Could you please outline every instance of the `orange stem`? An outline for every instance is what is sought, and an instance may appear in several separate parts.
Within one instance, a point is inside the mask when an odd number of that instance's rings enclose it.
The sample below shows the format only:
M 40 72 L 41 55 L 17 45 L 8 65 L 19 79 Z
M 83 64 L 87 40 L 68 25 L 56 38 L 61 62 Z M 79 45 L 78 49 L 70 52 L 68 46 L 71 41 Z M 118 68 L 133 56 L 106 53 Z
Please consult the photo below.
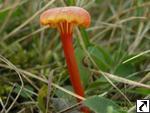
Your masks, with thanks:
M 68 33 L 69 34 L 65 33 L 61 33 L 61 38 L 62 44 L 64 51 L 65 56 L 67 65 L 69 72 L 70 80 L 74 90 L 76 94 L 80 95 L 80 96 L 84 97 L 84 90 L 83 86 L 81 82 L 80 76 L 77 64 L 75 56 L 74 51 L 72 40 L 72 34 Z M 86 113 L 90 113 L 89 109 L 86 107 L 82 107 L 81 110 L 82 112 Z M 81 99 L 77 99 L 78 102 L 82 101 Z

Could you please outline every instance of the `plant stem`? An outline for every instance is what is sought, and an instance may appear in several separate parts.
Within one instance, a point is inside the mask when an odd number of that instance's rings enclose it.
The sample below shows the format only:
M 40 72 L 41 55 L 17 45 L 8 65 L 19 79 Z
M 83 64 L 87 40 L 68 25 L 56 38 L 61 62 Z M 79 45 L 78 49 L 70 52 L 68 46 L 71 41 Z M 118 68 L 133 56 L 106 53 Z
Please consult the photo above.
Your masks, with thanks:
M 84 97 L 84 91 L 83 86 L 82 86 L 79 72 L 75 56 L 74 51 L 73 45 L 72 42 L 72 35 L 70 34 L 61 34 L 61 38 L 62 44 L 64 51 L 65 56 L 68 69 L 71 82 L 72 85 L 74 89 L 75 93 L 83 97 Z M 80 101 L 79 99 L 78 101 Z
M 84 90 L 83 86 L 81 82 L 80 76 L 77 63 L 76 60 L 73 46 L 72 39 L 72 34 L 68 34 L 64 33 L 63 35 L 61 32 L 61 38 L 62 44 L 64 51 L 65 56 L 68 69 L 71 83 L 76 94 L 80 95 L 80 96 L 84 97 Z M 82 112 L 86 113 L 90 113 L 88 108 L 86 107 L 82 107 L 81 110 Z M 79 102 L 83 100 L 77 99 L 78 103 Z

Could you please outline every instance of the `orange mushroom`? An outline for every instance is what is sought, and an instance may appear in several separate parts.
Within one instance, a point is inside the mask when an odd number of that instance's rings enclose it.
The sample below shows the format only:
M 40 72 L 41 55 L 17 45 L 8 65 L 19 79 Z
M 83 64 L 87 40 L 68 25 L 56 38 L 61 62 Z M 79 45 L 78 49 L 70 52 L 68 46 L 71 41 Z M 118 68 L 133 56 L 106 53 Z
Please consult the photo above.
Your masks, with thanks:
M 85 96 L 84 93 L 84 89 L 81 81 L 79 72 L 75 56 L 74 51 L 72 40 L 72 36 L 73 30 L 75 25 L 78 25 L 84 27 L 88 27 L 90 24 L 90 16 L 88 12 L 84 9 L 83 8 L 70 6 L 71 7 L 67 7 L 53 8 L 48 10 L 42 13 L 40 17 L 40 22 L 44 25 L 48 25 L 51 27 L 57 28 L 59 30 L 61 37 L 62 44 L 64 51 L 65 56 L 68 69 L 70 77 L 71 83 L 76 94 L 77 94 L 83 97 Z M 85 113 L 89 113 L 90 112 L 88 108 L 82 106 L 81 111 Z M 77 98 L 78 102 L 82 101 L 83 100 L 78 99 Z

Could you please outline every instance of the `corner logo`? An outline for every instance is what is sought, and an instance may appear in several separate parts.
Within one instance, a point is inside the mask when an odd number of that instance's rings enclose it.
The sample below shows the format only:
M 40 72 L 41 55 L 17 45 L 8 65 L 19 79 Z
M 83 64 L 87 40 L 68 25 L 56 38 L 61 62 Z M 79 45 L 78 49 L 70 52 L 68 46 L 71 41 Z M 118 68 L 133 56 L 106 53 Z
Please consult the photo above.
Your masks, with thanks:
M 137 100 L 136 103 L 136 112 L 139 113 L 150 113 L 150 100 L 146 99 L 142 99 L 144 100 Z

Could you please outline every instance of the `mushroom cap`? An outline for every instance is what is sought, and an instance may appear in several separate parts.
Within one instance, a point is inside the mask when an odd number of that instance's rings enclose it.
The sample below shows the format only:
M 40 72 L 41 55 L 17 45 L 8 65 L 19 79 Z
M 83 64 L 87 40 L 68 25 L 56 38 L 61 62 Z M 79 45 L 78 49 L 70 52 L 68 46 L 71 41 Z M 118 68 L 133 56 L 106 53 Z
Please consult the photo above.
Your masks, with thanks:
M 75 25 L 83 26 L 84 27 L 88 27 L 90 24 L 90 19 L 91 21 L 89 13 L 84 9 L 79 7 L 70 6 L 68 7 L 62 7 L 49 9 L 41 14 L 40 18 L 40 22 L 44 25 L 51 25 L 49 26 L 54 27 L 58 26 L 58 24 L 62 22 L 73 23 Z

